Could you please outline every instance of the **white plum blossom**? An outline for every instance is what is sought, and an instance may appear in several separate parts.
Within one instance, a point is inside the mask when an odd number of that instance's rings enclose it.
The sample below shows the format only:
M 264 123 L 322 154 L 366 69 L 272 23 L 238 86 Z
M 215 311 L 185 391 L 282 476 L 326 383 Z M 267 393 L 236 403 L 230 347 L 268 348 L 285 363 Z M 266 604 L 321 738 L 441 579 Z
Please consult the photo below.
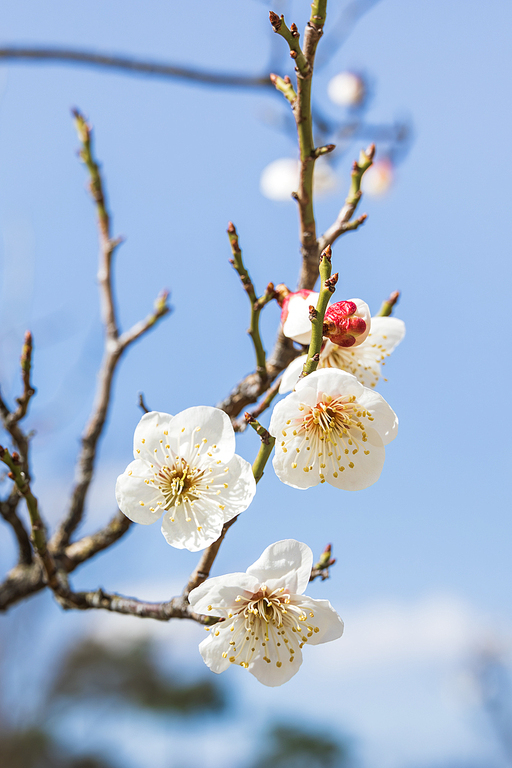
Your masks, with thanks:
M 173 417 L 167 413 L 151 412 L 144 415 L 136 428 L 134 436 L 134 459 L 117 479 L 116 498 L 120 509 L 130 520 L 145 525 L 152 524 L 163 515 L 161 531 L 167 542 L 174 547 L 197 551 L 206 547 L 219 537 L 223 524 L 248 508 L 255 494 L 256 488 L 251 466 L 247 461 L 235 454 L 235 434 L 229 418 L 222 410 L 209 406 L 200 406 L 187 409 Z
M 328 340 L 320 353 L 318 368 L 335 368 L 347 371 L 355 376 L 364 386 L 374 388 L 378 383 L 382 375 L 381 366 L 404 337 L 405 333 L 405 325 L 402 320 L 392 317 L 373 317 L 371 321 L 371 329 L 368 338 L 359 346 L 348 348 L 342 348 Z M 306 360 L 306 356 L 302 355 L 293 361 L 284 372 L 279 389 L 280 394 L 293 390 L 299 378 Z
M 290 539 L 277 542 L 269 546 L 255 563 L 244 573 L 234 573 L 209 579 L 189 593 L 189 601 L 194 612 L 222 618 L 209 631 L 208 637 L 200 643 L 199 649 L 206 664 L 214 673 L 221 673 L 234 664 L 249 670 L 262 684 L 273 687 L 283 684 L 296 674 L 302 662 L 302 649 L 305 644 L 315 645 L 337 639 L 343 634 L 343 622 L 327 600 L 313 599 L 303 594 L 309 582 L 313 561 L 312 552 L 306 544 Z
M 365 94 L 365 84 L 363 79 L 354 72 L 346 71 L 336 74 L 330 81 L 327 89 L 329 97 L 336 105 L 351 107 L 359 105 L 363 101 Z
M 363 386 L 352 374 L 336 369 L 323 368 L 304 377 L 297 383 L 293 392 L 275 406 L 268 431 L 276 438 L 273 466 L 279 479 L 292 487 L 303 489 L 326 482 L 338 488 L 353 491 L 364 489 L 376 482 L 381 474 L 385 457 L 385 445 L 395 438 L 398 425 L 397 416 L 386 401 L 376 392 Z
M 309 306 L 316 306 L 320 294 L 307 289 L 303 289 L 296 292 L 290 293 L 285 297 L 282 304 L 281 321 L 284 335 L 301 344 L 309 344 L 311 339 L 311 321 L 309 317 Z
M 260 190 L 266 198 L 276 201 L 291 201 L 293 192 L 297 191 L 299 180 L 300 165 L 298 160 L 294 158 L 281 158 L 272 162 L 264 168 L 260 180 Z M 314 179 L 314 191 L 317 196 L 323 196 L 334 192 L 338 187 L 338 178 L 327 160 L 321 157 L 315 162 Z

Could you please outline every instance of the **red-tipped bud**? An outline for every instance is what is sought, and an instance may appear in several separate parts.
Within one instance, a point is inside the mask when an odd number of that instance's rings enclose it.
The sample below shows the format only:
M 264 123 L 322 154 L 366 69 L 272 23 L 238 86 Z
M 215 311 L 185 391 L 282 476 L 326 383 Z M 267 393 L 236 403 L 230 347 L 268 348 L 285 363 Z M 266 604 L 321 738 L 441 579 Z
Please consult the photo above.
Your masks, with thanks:
M 346 348 L 360 345 L 367 337 L 370 331 L 371 317 L 368 305 L 359 299 L 340 301 L 327 308 L 324 319 L 323 335 L 329 338 L 333 343 Z

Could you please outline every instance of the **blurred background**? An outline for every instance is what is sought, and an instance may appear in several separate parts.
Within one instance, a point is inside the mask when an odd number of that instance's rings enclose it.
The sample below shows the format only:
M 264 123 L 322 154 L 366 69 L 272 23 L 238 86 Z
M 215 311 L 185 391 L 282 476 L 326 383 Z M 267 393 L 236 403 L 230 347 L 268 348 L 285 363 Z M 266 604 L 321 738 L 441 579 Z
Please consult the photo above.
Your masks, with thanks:
M 389 360 L 380 390 L 402 422 L 378 484 L 355 495 L 323 486 L 304 492 L 283 486 L 268 467 L 253 504 L 228 534 L 211 575 L 245 570 L 271 542 L 290 537 L 307 542 L 317 556 L 330 541 L 337 559 L 328 581 L 311 583 L 308 594 L 329 599 L 346 622 L 343 639 L 307 652 L 300 673 L 282 688 L 267 689 L 240 668 L 218 677 L 207 671 L 197 650 L 205 629 L 179 621 L 162 624 L 120 615 L 65 613 L 44 593 L 12 609 L 0 618 L 0 763 L 11 768 L 218 768 L 378 768 L 503 768 L 512 765 L 512 663 L 510 475 L 510 414 L 494 397 L 510 379 L 509 328 L 511 137 L 510 85 L 512 5 L 506 0 L 411 3 L 406 0 L 330 0 L 314 93 L 317 137 L 336 144 L 316 208 L 319 232 L 332 224 L 348 190 L 351 164 L 360 148 L 375 140 L 380 167 L 358 210 L 370 215 L 364 227 L 336 242 L 332 265 L 341 274 L 336 298 L 362 297 L 375 312 L 393 289 L 402 291 L 395 315 L 406 321 L 407 337 Z M 131 351 L 121 364 L 82 534 L 103 526 L 115 510 L 114 481 L 130 460 L 133 430 L 140 417 L 137 394 L 142 391 L 150 408 L 175 413 L 194 404 L 216 404 L 253 365 L 246 297 L 230 264 L 227 222 L 236 223 L 247 266 L 260 294 L 269 281 L 295 286 L 299 267 L 297 207 L 267 171 L 272 162 L 298 157 L 288 104 L 270 88 L 230 88 L 54 63 L 3 61 L 0 70 L 0 384 L 9 403 L 19 394 L 19 356 L 25 329 L 34 333 L 34 383 L 38 390 L 25 425 L 33 431 L 34 488 L 50 526 L 63 515 L 71 487 L 80 434 L 90 409 L 103 345 L 96 284 L 97 232 L 69 109 L 80 108 L 93 124 L 96 154 L 102 163 L 115 233 L 127 237 L 116 255 L 116 290 L 123 329 L 146 315 L 161 288 L 170 289 L 173 313 Z M 125 0 L 38 3 L 3 4 L 0 46 L 76 48 L 235 74 L 293 73 L 285 45 L 267 23 L 270 7 L 303 28 L 309 14 L 309 2 L 194 0 L 187 4 Z M 71 576 L 76 589 L 101 587 L 149 600 L 164 600 L 180 592 L 198 556 L 168 547 L 157 527 L 133 526 L 124 539 Z M 12 531 L 0 521 L 0 563 L 3 573 L 15 564 Z M 280 313 L 273 302 L 262 313 L 266 349 L 271 349 Z M 238 452 L 252 462 L 259 445 L 253 432 L 238 437 Z M 355 80 L 331 82 L 341 72 L 358 75 Z

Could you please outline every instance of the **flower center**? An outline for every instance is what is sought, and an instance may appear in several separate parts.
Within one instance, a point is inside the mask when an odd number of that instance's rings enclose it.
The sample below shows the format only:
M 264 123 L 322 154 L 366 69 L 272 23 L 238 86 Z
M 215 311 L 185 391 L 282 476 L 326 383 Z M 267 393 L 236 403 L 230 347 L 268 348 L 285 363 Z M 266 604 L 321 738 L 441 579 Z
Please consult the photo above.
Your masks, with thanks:
M 163 465 L 156 476 L 159 489 L 163 495 L 165 500 L 164 509 L 167 510 L 174 506 L 178 506 L 184 502 L 192 502 L 198 499 L 200 496 L 198 484 L 205 474 L 204 470 L 192 467 L 182 458 L 176 457 L 172 465 Z
M 323 399 L 314 406 L 309 406 L 306 413 L 303 417 L 300 429 L 304 430 L 321 440 L 336 441 L 352 435 L 351 431 L 355 430 L 363 440 L 366 438 L 364 425 L 359 419 L 367 414 L 358 404 L 354 395 L 339 396 L 334 398 L 328 395 L 323 395 Z
M 285 661 L 294 663 L 294 654 L 320 629 L 309 622 L 314 618 L 314 613 L 309 610 L 309 616 L 301 606 L 293 602 L 283 586 L 271 592 L 265 584 L 249 598 L 238 596 L 235 602 L 241 604 L 240 608 L 231 612 L 223 625 L 213 629 L 216 636 L 222 632 L 228 641 L 226 649 L 222 654 L 223 658 L 228 658 L 231 663 L 237 663 L 244 668 L 248 667 L 255 654 L 262 650 L 264 662 L 275 664 L 279 669 Z

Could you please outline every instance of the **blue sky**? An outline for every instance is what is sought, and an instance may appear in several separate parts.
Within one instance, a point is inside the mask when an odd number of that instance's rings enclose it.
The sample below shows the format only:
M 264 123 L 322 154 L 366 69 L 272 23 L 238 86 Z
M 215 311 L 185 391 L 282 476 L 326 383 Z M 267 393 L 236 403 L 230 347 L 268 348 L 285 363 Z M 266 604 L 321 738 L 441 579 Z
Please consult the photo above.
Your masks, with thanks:
M 338 687 L 317 720 L 340 718 L 339 726 L 359 740 L 368 767 L 385 751 L 390 768 L 421 767 L 472 755 L 497 766 L 503 764 L 478 710 L 454 683 L 478 646 L 492 637 L 511 647 L 510 508 L 510 417 L 499 396 L 511 373 L 507 344 L 510 261 L 509 215 L 511 178 L 510 27 L 512 8 L 506 0 L 411 3 L 404 0 L 382 0 L 366 15 L 317 79 L 315 97 L 332 119 L 345 114 L 326 99 L 328 78 L 346 68 L 366 71 L 374 84 L 369 120 L 381 123 L 405 117 L 414 124 L 415 141 L 387 197 L 362 200 L 368 223 L 335 244 L 333 262 L 340 276 L 337 298 L 362 297 L 376 310 L 392 289 L 403 291 L 396 314 L 407 323 L 407 337 L 388 363 L 388 380 L 380 390 L 401 418 L 399 437 L 389 448 L 382 478 L 371 488 L 353 495 L 323 486 L 303 493 L 281 485 L 269 466 L 253 504 L 229 534 L 216 565 L 216 573 L 245 569 L 269 543 L 289 536 L 306 542 L 318 553 L 331 540 L 338 560 L 329 582 L 311 585 L 312 596 L 329 598 L 346 621 L 346 636 L 277 693 L 260 687 L 252 679 L 239 682 L 245 708 L 299 711 L 298 694 L 312 696 L 326 657 Z M 69 111 L 75 105 L 89 116 L 95 130 L 96 152 L 103 165 L 115 232 L 127 236 L 116 257 L 116 289 L 123 328 L 146 315 L 161 287 L 170 289 L 173 314 L 131 351 L 120 367 L 108 430 L 101 447 L 87 530 L 97 527 L 114 511 L 113 483 L 130 459 L 139 390 L 153 408 L 174 413 L 193 405 L 218 402 L 253 365 L 245 296 L 228 262 L 227 221 L 235 221 L 250 271 L 260 292 L 269 280 L 294 285 L 299 266 L 295 204 L 266 201 L 259 192 L 259 174 L 270 161 L 296 152 L 292 138 L 273 129 L 263 115 L 282 106 L 275 95 L 222 90 L 63 66 L 16 63 L 0 69 L 1 384 L 8 396 L 17 394 L 17 358 L 26 327 L 34 331 L 36 396 L 27 424 L 38 431 L 34 441 L 36 488 L 48 519 L 55 523 L 66 504 L 80 432 L 90 409 L 102 341 L 95 281 L 97 242 L 93 207 L 85 191 L 86 175 L 75 154 L 78 146 Z M 56 0 L 49 7 L 29 0 L 3 9 L 2 43 L 76 46 L 229 71 L 263 72 L 276 42 L 267 22 L 269 3 L 193 0 L 194 24 L 177 12 L 178 3 L 90 2 L 87 7 Z M 131 531 L 125 542 L 73 576 L 77 587 L 98 585 L 152 599 L 165 599 L 195 565 L 195 555 L 170 549 L 155 526 Z M 358 146 L 339 165 L 342 192 L 317 203 L 317 220 L 321 231 L 334 220 L 348 184 L 350 165 Z M 48 601 L 47 617 L 71 635 L 99 618 L 60 614 Z M 194 649 L 200 630 L 165 627 L 172 644 L 186 631 L 191 644 L 189 664 L 203 664 Z M 310 4 L 297 1 L 274 6 L 303 27 Z M 270 305 L 261 321 L 269 349 L 278 323 L 278 308 Z M 258 447 L 254 434 L 240 437 L 238 451 L 251 461 Z M 6 569 L 13 561 L 9 532 L 0 536 L 0 560 Z M 387 642 L 398 651 L 378 655 Z M 368 658 L 355 652 L 368 641 Z M 286 55 L 280 73 L 291 72 Z M 16 610 L 4 622 L 18 621 Z

